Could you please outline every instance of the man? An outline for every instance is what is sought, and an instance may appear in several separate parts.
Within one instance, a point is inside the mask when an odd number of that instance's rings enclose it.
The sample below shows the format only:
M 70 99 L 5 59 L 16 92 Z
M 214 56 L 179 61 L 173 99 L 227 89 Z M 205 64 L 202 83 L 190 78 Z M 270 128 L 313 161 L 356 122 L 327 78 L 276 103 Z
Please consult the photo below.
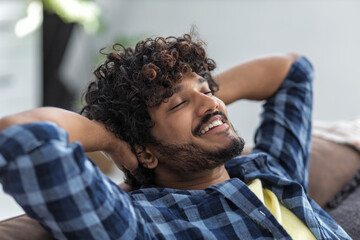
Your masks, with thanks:
M 216 63 L 207 57 L 201 42 L 194 41 L 188 34 L 178 38 L 173 37 L 149 39 L 138 43 L 134 49 L 118 49 L 119 45 L 114 46 L 115 51 L 107 54 L 107 61 L 95 71 L 96 79 L 90 84 L 85 96 L 86 104 L 82 112 L 88 118 L 56 108 L 42 108 L 3 118 L 0 123 L 0 154 L 1 180 L 5 191 L 12 195 L 29 216 L 37 220 L 57 238 L 80 239 L 306 239 L 348 239 L 347 234 L 312 200 L 307 195 L 307 172 L 311 133 L 312 85 L 313 74 L 311 65 L 306 59 L 295 54 L 288 54 L 259 58 L 237 66 L 213 78 L 210 74 Z M 255 135 L 255 147 L 250 155 L 240 156 L 244 143 L 237 135 L 228 118 L 225 105 L 240 99 L 266 100 L 260 125 Z M 127 174 L 127 181 L 134 190 L 127 194 L 107 178 L 85 157 L 84 151 L 102 150 Z

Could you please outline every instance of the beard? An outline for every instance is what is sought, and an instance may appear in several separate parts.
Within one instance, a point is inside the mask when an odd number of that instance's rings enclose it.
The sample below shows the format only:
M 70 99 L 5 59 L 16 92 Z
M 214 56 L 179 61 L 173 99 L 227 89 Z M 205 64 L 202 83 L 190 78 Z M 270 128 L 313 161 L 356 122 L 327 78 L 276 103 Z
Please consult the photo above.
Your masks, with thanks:
M 224 164 L 228 161 L 237 156 L 240 155 L 244 147 L 245 142 L 242 138 L 236 135 L 236 137 L 233 137 L 228 145 L 223 148 L 215 151 L 206 150 L 199 146 L 193 143 L 180 145 L 164 144 L 157 140 L 152 144 L 156 151 L 159 153 L 160 157 L 158 157 L 159 163 L 164 165 L 170 171 L 177 174 L 198 172 L 200 171 L 213 169 Z

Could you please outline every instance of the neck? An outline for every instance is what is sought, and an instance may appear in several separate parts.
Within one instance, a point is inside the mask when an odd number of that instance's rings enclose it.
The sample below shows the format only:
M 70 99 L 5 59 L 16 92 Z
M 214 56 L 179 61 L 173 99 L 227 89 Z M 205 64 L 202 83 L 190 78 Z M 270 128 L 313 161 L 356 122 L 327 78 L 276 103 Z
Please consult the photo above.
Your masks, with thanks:
M 159 186 L 163 187 L 170 188 L 185 190 L 201 190 L 206 188 L 212 185 L 223 182 L 230 179 L 229 175 L 224 165 L 223 165 L 211 170 L 205 170 L 200 172 L 194 173 L 187 173 L 177 174 L 170 171 L 166 168 L 159 165 L 155 171 L 155 183 Z

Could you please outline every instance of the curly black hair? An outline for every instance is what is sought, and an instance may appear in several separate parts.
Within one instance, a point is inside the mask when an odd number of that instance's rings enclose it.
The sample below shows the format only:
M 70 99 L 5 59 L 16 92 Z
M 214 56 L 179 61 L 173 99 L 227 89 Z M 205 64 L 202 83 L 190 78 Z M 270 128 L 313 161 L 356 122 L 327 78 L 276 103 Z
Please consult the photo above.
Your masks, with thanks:
M 148 38 L 137 43 L 135 48 L 126 48 L 120 44 L 114 44 L 111 53 L 102 53 L 108 58 L 94 71 L 95 79 L 89 85 L 84 95 L 85 105 L 80 113 L 87 117 L 100 122 L 117 137 L 129 143 L 135 156 L 141 153 L 136 151 L 136 146 L 143 150 L 145 145 L 157 142 L 149 131 L 154 125 L 147 108 L 158 106 L 174 94 L 174 88 L 181 80 L 185 74 L 193 72 L 207 79 L 210 89 L 216 93 L 218 86 L 211 76 L 210 72 L 215 69 L 216 65 L 214 61 L 207 57 L 204 47 L 204 42 L 198 40 L 194 41 L 192 35 L 186 34 L 180 37 L 165 37 Z M 134 188 L 138 188 L 142 185 L 154 183 L 154 172 L 140 164 L 134 177 L 126 170 L 126 182 Z

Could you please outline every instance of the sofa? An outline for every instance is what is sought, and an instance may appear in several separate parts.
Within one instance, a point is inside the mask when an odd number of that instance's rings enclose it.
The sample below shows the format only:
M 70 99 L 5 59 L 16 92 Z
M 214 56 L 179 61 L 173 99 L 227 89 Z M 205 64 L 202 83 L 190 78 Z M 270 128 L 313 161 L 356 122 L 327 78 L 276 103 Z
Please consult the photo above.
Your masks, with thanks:
M 346 144 L 338 143 L 320 137 L 314 136 L 312 142 L 312 149 L 310 159 L 309 184 L 309 195 L 335 219 L 348 233 L 354 239 L 360 239 L 360 187 L 358 187 L 360 183 L 360 152 L 356 149 Z M 23 215 L 8 219 L 0 222 L 0 238 L 3 240 L 38 240 L 53 239 L 35 220 L 31 219 L 25 215 Z M 91 155 L 92 160 L 102 165 L 104 164 L 104 160 L 99 161 L 97 155 Z M 108 166 L 100 166 L 104 171 L 108 171 Z M 244 150 L 244 155 L 251 150 L 249 148 Z

